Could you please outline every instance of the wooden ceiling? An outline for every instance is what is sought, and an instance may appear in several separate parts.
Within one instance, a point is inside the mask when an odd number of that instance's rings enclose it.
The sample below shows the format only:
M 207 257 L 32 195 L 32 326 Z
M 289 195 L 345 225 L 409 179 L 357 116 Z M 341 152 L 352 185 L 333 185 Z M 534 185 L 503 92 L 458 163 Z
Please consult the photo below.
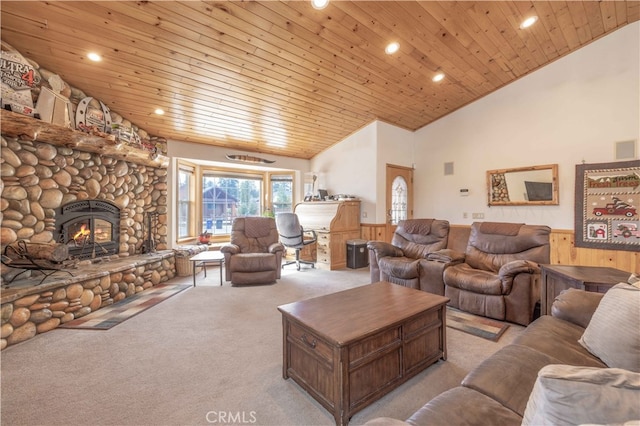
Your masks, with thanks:
M 260 153 L 308 159 L 376 119 L 410 130 L 417 129 L 605 35 L 640 18 L 640 1 L 334 1 L 321 11 L 313 9 L 309 1 L 118 1 L 100 2 L 78 1 L 1 1 L 1 38 L 46 69 L 57 72 L 65 81 L 107 104 L 109 108 L 156 136 Z M 536 25 L 522 31 L 520 21 L 532 14 L 540 17 Z M 386 44 L 397 40 L 401 49 L 393 55 L 384 54 Z M 86 59 L 89 52 L 101 53 L 103 60 L 97 64 Z M 447 74 L 443 82 L 431 82 L 438 70 Z M 167 112 L 161 117 L 153 113 L 158 106 Z

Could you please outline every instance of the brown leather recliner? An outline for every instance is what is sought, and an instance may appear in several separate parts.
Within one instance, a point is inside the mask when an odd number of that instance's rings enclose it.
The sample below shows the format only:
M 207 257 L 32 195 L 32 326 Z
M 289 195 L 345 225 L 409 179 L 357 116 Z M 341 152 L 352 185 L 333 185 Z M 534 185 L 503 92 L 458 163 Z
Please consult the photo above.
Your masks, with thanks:
M 421 289 L 420 280 L 420 259 L 424 260 L 428 254 L 443 249 L 447 246 L 447 241 L 449 230 L 449 222 L 445 220 L 430 219 L 409 219 L 400 221 L 396 230 L 393 235 L 391 244 L 381 241 L 368 241 L 371 282 L 386 281 L 412 288 Z
M 225 258 L 225 266 L 226 280 L 235 285 L 258 284 L 271 284 L 281 277 L 281 264 L 284 251 L 284 247 L 279 241 L 279 236 L 274 218 L 266 217 L 240 217 L 235 219 L 232 224 L 230 244 L 225 245 L 220 249 Z
M 449 267 L 444 270 L 445 295 L 451 299 L 448 305 L 470 313 L 526 325 L 532 321 L 536 303 L 540 300 L 540 271 L 539 264 L 549 263 L 550 255 L 549 226 L 509 223 L 477 222 L 472 224 L 464 262 Z

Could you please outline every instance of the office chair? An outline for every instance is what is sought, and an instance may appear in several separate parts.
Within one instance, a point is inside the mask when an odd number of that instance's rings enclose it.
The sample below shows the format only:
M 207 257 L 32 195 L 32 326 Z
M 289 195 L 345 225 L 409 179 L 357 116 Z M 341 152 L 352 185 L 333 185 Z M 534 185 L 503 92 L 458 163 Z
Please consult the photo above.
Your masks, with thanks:
M 300 270 L 300 264 L 307 264 L 314 268 L 315 266 L 315 262 L 311 262 L 300 259 L 300 252 L 305 246 L 317 242 L 317 236 L 314 230 L 304 231 L 299 222 L 298 216 L 294 213 L 280 213 L 276 215 L 277 227 L 280 238 L 280 242 L 286 247 L 295 249 L 295 260 L 286 262 L 282 266 L 282 268 L 290 264 L 296 264 L 298 270 Z M 304 238 L 304 233 L 310 233 L 314 236 L 308 240 Z

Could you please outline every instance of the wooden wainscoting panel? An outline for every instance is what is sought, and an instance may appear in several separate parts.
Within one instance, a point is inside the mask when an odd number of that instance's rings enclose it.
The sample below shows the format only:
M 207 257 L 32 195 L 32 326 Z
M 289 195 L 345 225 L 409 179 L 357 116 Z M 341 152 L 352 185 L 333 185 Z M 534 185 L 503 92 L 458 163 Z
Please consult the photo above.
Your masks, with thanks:
M 390 242 L 391 236 L 387 238 L 386 231 L 386 224 L 367 224 L 361 223 L 361 238 L 368 241 L 376 240 Z
M 594 266 L 610 267 L 629 272 L 640 272 L 640 253 L 631 251 L 613 250 L 594 249 L 575 247 L 574 230 L 553 230 L 550 237 L 551 247 L 551 264 Z

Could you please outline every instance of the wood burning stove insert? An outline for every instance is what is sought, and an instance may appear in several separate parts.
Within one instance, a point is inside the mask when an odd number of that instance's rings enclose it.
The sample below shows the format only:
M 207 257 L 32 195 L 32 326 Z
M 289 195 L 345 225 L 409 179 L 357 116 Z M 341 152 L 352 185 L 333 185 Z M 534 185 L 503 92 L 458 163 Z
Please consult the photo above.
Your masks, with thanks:
M 56 216 L 56 234 L 54 238 L 59 242 L 69 245 L 69 255 L 81 259 L 95 258 L 117 254 L 119 250 L 120 209 L 113 203 L 102 200 L 83 200 L 69 203 L 59 209 Z

